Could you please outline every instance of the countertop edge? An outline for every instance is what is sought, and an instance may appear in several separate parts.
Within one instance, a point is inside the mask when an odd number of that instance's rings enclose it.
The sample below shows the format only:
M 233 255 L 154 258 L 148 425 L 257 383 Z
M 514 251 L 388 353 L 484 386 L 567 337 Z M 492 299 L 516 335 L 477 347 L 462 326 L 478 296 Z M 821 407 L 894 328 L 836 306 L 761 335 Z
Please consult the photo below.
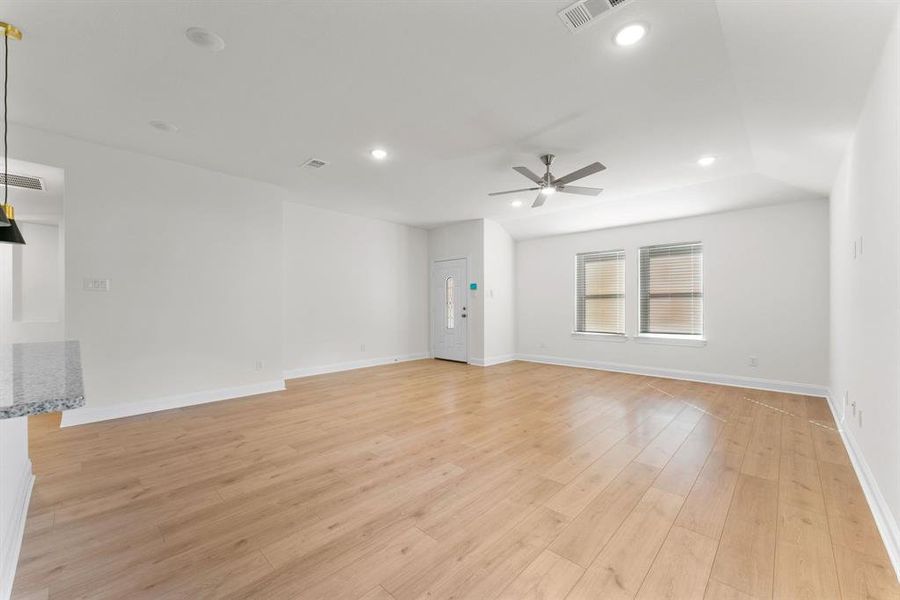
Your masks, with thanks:
M 66 410 L 83 407 L 85 404 L 85 396 L 79 396 L 73 398 L 55 399 L 51 399 L 40 401 L 0 407 L 0 420 L 16 418 Z
M 45 342 L 26 342 L 0 345 L 0 420 L 57 412 L 79 408 L 85 406 L 85 399 L 79 342 L 75 340 Z

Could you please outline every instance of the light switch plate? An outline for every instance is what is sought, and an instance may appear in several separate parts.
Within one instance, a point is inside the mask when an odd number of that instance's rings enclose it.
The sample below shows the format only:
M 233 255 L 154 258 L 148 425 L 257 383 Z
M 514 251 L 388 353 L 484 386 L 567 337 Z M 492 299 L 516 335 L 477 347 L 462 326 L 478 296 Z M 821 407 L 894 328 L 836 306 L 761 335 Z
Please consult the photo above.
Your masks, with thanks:
M 95 279 L 85 278 L 83 281 L 83 289 L 87 291 L 93 291 L 108 292 L 110 289 L 110 279 Z

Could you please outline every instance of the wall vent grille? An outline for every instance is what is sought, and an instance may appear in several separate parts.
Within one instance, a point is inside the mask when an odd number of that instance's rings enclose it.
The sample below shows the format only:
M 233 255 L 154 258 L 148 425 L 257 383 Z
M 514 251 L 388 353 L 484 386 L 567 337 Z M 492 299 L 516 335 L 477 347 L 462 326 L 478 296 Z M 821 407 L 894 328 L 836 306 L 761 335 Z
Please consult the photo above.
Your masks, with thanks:
M 302 166 L 316 169 L 321 168 L 329 164 L 325 161 L 318 159 L 311 158 L 303 163 Z
M 41 178 L 31 176 L 9 173 L 8 176 L 8 185 L 11 187 L 16 187 L 20 188 L 41 191 L 45 190 Z M 3 173 L 0 173 L 0 188 L 6 184 L 7 175 Z

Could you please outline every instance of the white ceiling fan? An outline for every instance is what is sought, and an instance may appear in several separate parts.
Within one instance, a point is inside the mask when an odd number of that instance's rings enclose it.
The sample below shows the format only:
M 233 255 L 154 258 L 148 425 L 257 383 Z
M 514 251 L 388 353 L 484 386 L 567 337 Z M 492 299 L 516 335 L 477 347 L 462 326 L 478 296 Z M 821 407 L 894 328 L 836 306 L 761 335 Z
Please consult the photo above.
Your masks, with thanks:
M 531 207 L 537 208 L 543 205 L 549 195 L 558 192 L 592 196 L 598 196 L 603 190 L 599 188 L 594 188 L 568 185 L 569 183 L 607 169 L 601 162 L 595 162 L 559 178 L 553 177 L 550 171 L 550 165 L 555 157 L 551 154 L 545 154 L 540 157 L 546 168 L 545 175 L 541 177 L 523 165 L 512 168 L 538 185 L 534 187 L 492 193 L 488 196 L 495 196 L 532 191 L 540 192 Z

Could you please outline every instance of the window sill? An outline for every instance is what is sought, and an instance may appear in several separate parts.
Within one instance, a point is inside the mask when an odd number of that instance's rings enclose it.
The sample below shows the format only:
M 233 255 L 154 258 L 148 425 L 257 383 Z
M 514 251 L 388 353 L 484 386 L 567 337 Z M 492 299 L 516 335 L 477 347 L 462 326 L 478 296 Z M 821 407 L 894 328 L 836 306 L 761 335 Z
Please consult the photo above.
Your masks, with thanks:
M 623 334 L 601 333 L 579 332 L 572 332 L 572 337 L 576 339 L 581 339 L 594 341 L 617 342 L 625 342 L 629 339 L 627 335 Z
M 653 334 L 640 334 L 633 339 L 638 342 L 643 343 L 669 345 L 699 347 L 706 346 L 707 340 L 699 336 L 692 336 Z

